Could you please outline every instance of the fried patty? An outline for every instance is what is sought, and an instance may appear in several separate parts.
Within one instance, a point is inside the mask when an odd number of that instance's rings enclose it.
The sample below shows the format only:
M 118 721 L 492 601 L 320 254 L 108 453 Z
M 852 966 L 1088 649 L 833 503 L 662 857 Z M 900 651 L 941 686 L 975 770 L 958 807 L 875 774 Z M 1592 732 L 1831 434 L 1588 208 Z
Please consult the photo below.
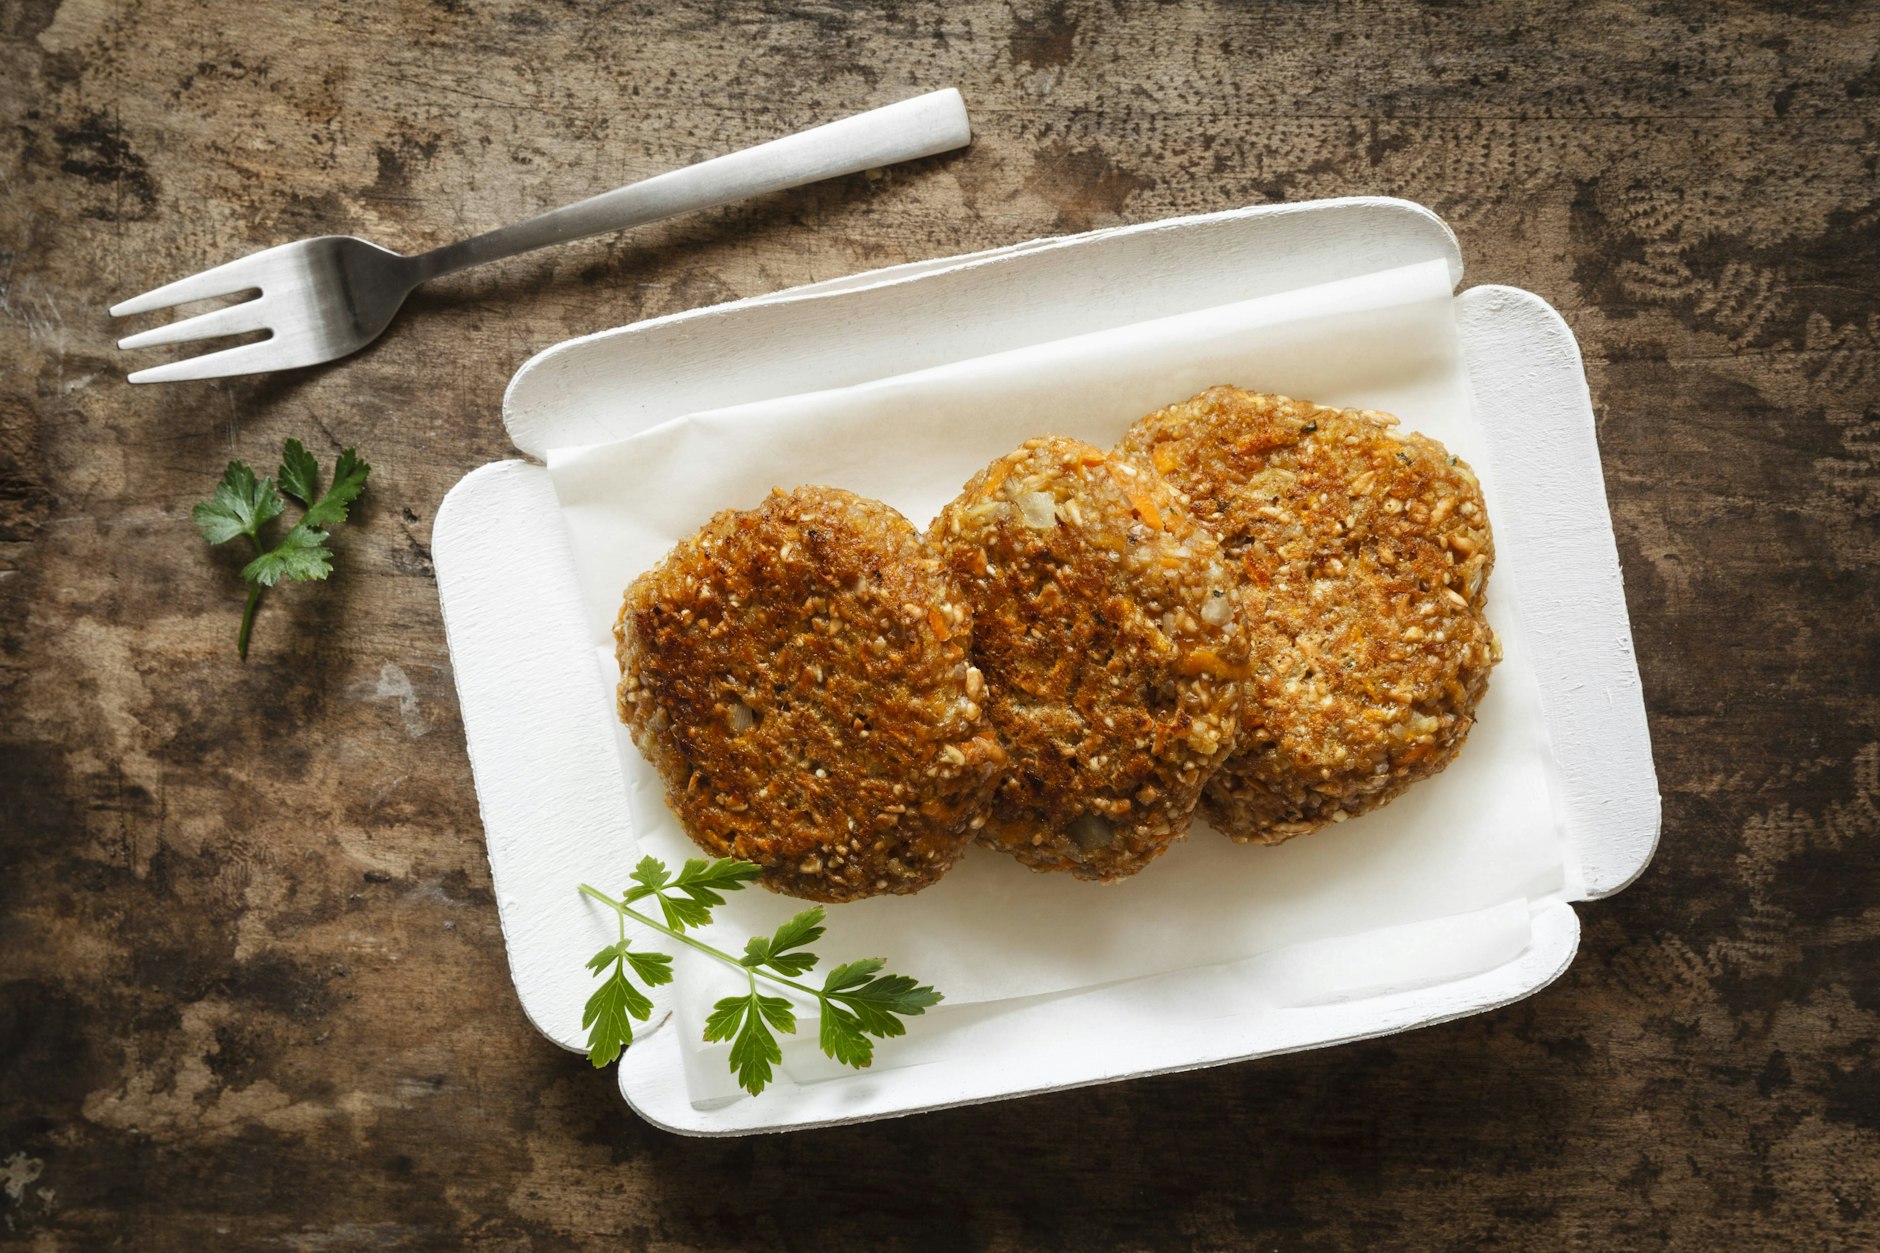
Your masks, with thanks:
M 971 622 L 961 594 L 909 521 L 885 504 L 828 487 L 777 490 L 754 510 L 722 512 L 629 587 L 615 629 L 620 665 L 619 714 L 665 782 L 667 801 L 693 839 L 711 855 L 743 857 L 763 867 L 765 885 L 783 893 L 828 902 L 920 890 L 949 869 L 965 848 L 1002 754 L 982 712 L 984 681 L 969 660 Z
M 1464 741 L 1501 649 L 1483 613 L 1494 547 L 1479 483 L 1470 468 L 1433 439 L 1393 430 L 1396 418 L 1219 387 L 1140 419 L 1118 449 L 1150 464 L 1187 496 L 1199 520 L 1218 535 L 1244 574 L 1247 601 L 1243 613 L 1253 638 L 1254 674 L 1239 748 L 1208 784 L 1203 810 L 1217 827 L 1238 841 L 1274 843 L 1375 808 L 1448 764 Z
M 991 464 L 937 517 L 928 534 L 972 608 L 974 660 L 987 677 L 986 709 L 1011 762 L 996 788 L 980 843 L 1004 850 L 1037 870 L 1066 870 L 1082 879 L 1111 880 L 1137 872 L 1186 831 L 1206 779 L 1234 745 L 1247 660 L 1247 639 L 1237 620 L 1238 587 L 1218 542 L 1154 473 L 1076 440 L 1041 437 Z

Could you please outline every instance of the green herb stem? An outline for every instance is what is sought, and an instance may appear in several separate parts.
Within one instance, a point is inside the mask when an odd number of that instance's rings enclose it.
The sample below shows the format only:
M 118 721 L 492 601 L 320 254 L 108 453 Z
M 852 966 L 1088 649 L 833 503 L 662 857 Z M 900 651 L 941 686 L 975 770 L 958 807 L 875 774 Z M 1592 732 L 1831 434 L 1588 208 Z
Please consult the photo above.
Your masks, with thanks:
M 260 583 L 251 583 L 247 597 L 238 637 L 238 656 L 244 663 L 248 654 L 251 631 L 262 590 Z
M 250 582 L 245 606 L 238 637 L 238 658 L 245 662 L 249 649 L 249 643 L 252 628 L 263 586 L 258 582 Z M 267 551 L 261 543 L 258 533 L 251 532 L 248 537 L 257 557 L 261 556 Z
M 744 972 L 753 979 L 761 977 L 773 983 L 791 988 L 815 999 L 819 1005 L 826 1005 L 828 999 L 822 990 L 767 971 L 750 967 L 732 955 L 636 910 L 584 882 L 579 888 L 581 893 L 614 909 L 622 918 L 622 938 L 625 939 L 624 918 L 631 918 L 643 925 L 666 934 L 679 942 Z M 754 981 L 751 989 L 755 993 Z

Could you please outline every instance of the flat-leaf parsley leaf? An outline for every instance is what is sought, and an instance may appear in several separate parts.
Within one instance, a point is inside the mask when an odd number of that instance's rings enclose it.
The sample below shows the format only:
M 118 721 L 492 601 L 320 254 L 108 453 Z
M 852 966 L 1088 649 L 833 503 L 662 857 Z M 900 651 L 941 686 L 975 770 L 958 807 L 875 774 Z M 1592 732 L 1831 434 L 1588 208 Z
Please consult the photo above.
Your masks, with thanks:
M 246 535 L 257 555 L 240 572 L 250 588 L 238 636 L 238 654 L 245 660 L 255 613 L 262 589 L 283 581 L 324 580 L 331 571 L 332 552 L 327 546 L 329 528 L 347 520 L 348 508 L 364 489 L 371 468 L 348 447 L 336 460 L 332 483 L 323 495 L 318 489 L 319 463 L 296 439 L 288 439 L 277 475 L 258 479 L 251 466 L 231 460 L 212 497 L 195 505 L 191 515 L 206 540 L 214 546 Z M 285 509 L 282 492 L 306 508 L 302 518 L 270 547 L 263 542 L 262 530 Z
M 750 937 L 741 959 L 686 933 L 709 923 L 712 909 L 759 877 L 759 866 L 739 859 L 687 860 L 676 877 L 658 858 L 643 857 L 629 877 L 633 885 L 618 900 L 584 883 L 581 893 L 608 906 L 618 916 L 621 940 L 595 954 L 587 968 L 607 977 L 588 1002 L 581 1025 L 590 1031 L 588 1057 L 597 1069 L 617 1059 L 632 1042 L 631 1019 L 646 1021 L 652 1002 L 628 980 L 628 967 L 649 987 L 672 981 L 671 958 L 665 954 L 630 951 L 624 927 L 628 919 L 660 932 L 743 973 L 747 992 L 717 1000 L 704 1025 L 705 1042 L 730 1042 L 729 1066 L 742 1088 L 754 1095 L 765 1090 L 783 1056 L 776 1033 L 794 1034 L 798 1016 L 790 998 L 759 993 L 760 978 L 815 1004 L 820 1020 L 819 1045 L 830 1058 L 858 1069 L 871 1064 L 875 1039 L 904 1035 L 903 1018 L 918 1016 L 942 1000 L 942 994 L 903 975 L 882 974 L 884 959 L 868 958 L 834 967 L 820 989 L 795 979 L 817 965 L 819 958 L 804 948 L 825 935 L 823 907 L 798 912 L 768 937 Z M 632 907 L 650 896 L 658 899 L 663 921 Z

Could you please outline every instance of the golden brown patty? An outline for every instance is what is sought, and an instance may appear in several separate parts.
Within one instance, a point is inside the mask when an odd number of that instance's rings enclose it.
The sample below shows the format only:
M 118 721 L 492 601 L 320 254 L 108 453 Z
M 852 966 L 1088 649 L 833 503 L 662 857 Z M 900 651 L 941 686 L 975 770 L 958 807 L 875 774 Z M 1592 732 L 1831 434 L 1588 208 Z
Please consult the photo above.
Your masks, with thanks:
M 1480 486 L 1469 467 L 1428 437 L 1392 432 L 1396 418 L 1219 387 L 1141 419 L 1118 449 L 1149 462 L 1188 497 L 1197 516 L 1239 560 L 1247 585 L 1246 621 L 1253 636 L 1254 679 L 1239 748 L 1208 786 L 1204 811 L 1216 826 L 1239 841 L 1274 843 L 1382 805 L 1414 781 L 1443 770 L 1466 736 L 1500 648 L 1484 616 L 1485 589 L 1494 554 Z
M 988 713 L 1012 761 L 997 790 L 980 842 L 1008 851 L 1035 868 L 1106 881 L 1135 873 L 1186 831 L 1206 778 L 1234 744 L 1246 661 L 1246 638 L 1236 619 L 1237 583 L 1218 543 L 1154 474 L 1078 441 L 1045 437 L 1031 441 L 977 475 L 935 521 L 929 533 L 973 609 L 973 657 L 986 676 Z
M 950 867 L 963 850 L 1001 752 L 980 711 L 983 682 L 968 660 L 971 623 L 956 587 L 906 518 L 886 505 L 831 488 L 773 492 L 756 510 L 723 512 L 628 589 L 615 631 L 623 674 L 618 693 L 619 714 L 665 781 L 668 802 L 698 845 L 714 855 L 742 857 L 763 866 L 766 886 L 793 895 L 834 903 L 877 894 L 917 892 Z

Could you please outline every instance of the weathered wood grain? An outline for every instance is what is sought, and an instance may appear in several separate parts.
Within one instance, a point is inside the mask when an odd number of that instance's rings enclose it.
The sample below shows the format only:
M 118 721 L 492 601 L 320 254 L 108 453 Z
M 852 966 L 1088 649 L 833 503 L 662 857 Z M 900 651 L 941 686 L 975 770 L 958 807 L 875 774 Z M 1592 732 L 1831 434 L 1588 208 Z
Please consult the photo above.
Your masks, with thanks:
M 1880 1233 L 1880 296 L 1880 8 L 1870 3 L 985 3 L 324 3 L 19 0 L 0 9 L 0 1241 L 45 1248 L 446 1246 L 732 1248 L 1875 1247 Z M 429 521 L 451 482 L 508 450 L 496 417 L 503 382 L 530 353 L 571 334 L 869 267 L 1174 213 L 1363 191 L 1422 199 L 1457 227 L 1472 280 L 1521 284 L 1560 306 L 1585 344 L 1667 808 L 1658 863 L 1621 898 L 1586 908 L 1583 956 L 1560 984 L 1511 1009 L 1372 1045 L 859 1128 L 733 1144 L 678 1141 L 627 1115 L 609 1083 L 531 1032 L 509 990 L 431 579 Z M 339 367 L 273 378 L 143 389 L 124 386 L 107 301 L 265 244 L 331 231 L 414 249 L 818 120 L 950 83 L 966 92 L 980 137 L 972 150 L 457 276 L 420 295 L 379 345 Z M 263 609 L 250 663 L 233 660 L 239 581 L 186 520 L 227 456 L 267 460 L 286 436 L 361 448 L 378 470 L 330 586 L 279 590 Z

